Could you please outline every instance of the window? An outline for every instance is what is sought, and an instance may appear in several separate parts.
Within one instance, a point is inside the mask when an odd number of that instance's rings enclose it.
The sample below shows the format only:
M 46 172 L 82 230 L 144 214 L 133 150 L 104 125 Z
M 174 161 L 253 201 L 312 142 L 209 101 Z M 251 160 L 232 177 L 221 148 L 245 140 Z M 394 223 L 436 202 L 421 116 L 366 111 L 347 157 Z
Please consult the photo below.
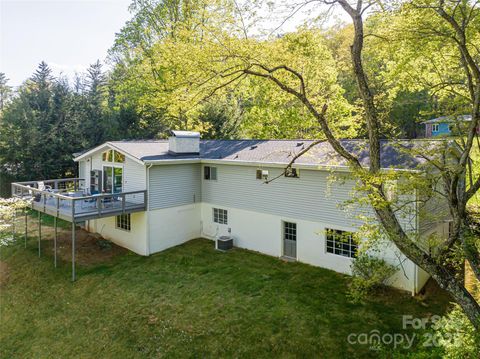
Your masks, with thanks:
M 117 216 L 116 217 L 116 228 L 128 231 L 132 230 L 131 229 L 131 215 L 129 214 L 125 214 Z
M 355 257 L 358 248 L 353 238 L 353 233 L 339 230 L 327 229 L 326 232 L 326 252 L 330 253 L 351 258 Z
M 102 153 L 102 160 L 106 162 L 112 162 L 113 158 L 113 150 L 109 150 Z
M 228 211 L 223 209 L 215 208 L 213 208 L 213 220 L 215 223 L 224 224 L 228 224 Z
M 120 163 L 124 163 L 125 161 L 125 155 L 122 154 L 122 153 L 115 151 L 114 152 L 114 162 Z
M 257 169 L 256 172 L 256 179 L 263 180 L 267 180 L 268 178 L 269 172 L 270 171 L 266 170 Z
M 432 131 L 434 132 L 438 132 L 439 130 L 439 124 L 433 124 L 432 127 Z
M 121 153 L 113 150 L 109 150 L 102 153 L 102 160 L 105 162 L 109 162 L 124 163 L 125 161 L 125 155 L 124 155 Z
M 297 237 L 297 225 L 296 223 L 288 222 L 283 222 L 284 224 L 284 239 L 294 241 L 296 241 Z
M 299 173 L 298 169 L 290 167 L 288 167 L 285 171 L 285 177 L 298 178 L 299 178 Z
M 204 179 L 207 180 L 217 180 L 217 169 L 216 167 L 206 166 L 204 168 Z

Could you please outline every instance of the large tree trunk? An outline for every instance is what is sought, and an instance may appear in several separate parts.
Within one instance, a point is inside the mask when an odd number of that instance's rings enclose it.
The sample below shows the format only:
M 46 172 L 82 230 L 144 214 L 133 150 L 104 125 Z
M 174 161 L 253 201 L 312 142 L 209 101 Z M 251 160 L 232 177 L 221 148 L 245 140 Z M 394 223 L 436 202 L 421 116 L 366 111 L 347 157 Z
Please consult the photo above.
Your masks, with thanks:
M 450 293 L 455 301 L 460 305 L 469 319 L 478 331 L 480 328 L 480 306 L 475 299 L 455 276 L 455 272 L 449 269 L 443 264 L 438 262 L 431 256 L 423 251 L 410 240 L 401 226 L 392 210 L 388 209 L 375 209 L 377 218 L 389 235 L 390 240 L 397 246 L 402 253 L 432 276 L 432 277 L 439 285 L 443 289 Z
M 407 257 L 430 274 L 443 289 L 447 290 L 462 308 L 476 329 L 480 330 L 480 306 L 459 280 L 455 277 L 455 273 L 441 262 L 444 257 L 436 258 L 426 253 L 410 239 L 401 226 L 392 208 L 388 205 L 373 206 L 377 219 L 383 227 L 391 240 Z M 351 54 L 353 69 L 365 112 L 369 138 L 370 171 L 375 177 L 381 169 L 380 154 L 380 141 L 378 112 L 375 105 L 374 97 L 369 88 L 368 81 L 362 62 L 362 53 L 364 36 L 363 29 L 363 0 L 358 0 L 355 8 L 346 0 L 336 0 L 351 17 L 354 25 L 354 37 L 351 49 Z M 449 204 L 456 223 L 456 238 L 461 236 L 462 226 L 466 217 L 465 209 L 466 203 L 461 171 L 450 174 L 447 170 Z M 388 204 L 381 185 L 370 185 L 369 195 L 373 198 L 381 199 Z M 464 159 L 466 153 L 462 153 L 461 164 Z M 468 141 L 471 149 L 471 137 Z M 465 246 L 465 240 L 461 243 Z M 357 168 L 358 172 L 363 169 Z

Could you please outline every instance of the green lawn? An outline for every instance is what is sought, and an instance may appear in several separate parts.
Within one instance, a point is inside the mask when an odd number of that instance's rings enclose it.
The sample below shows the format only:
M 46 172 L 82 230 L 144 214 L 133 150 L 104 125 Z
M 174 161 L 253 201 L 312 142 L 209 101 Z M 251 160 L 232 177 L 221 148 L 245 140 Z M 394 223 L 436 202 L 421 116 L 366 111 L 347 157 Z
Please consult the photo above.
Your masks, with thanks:
M 445 312 L 448 300 L 441 291 L 421 303 L 407 294 L 391 291 L 363 305 L 350 304 L 346 297 L 348 277 L 331 271 L 298 263 L 285 263 L 275 258 L 240 249 L 225 253 L 214 251 L 212 242 L 200 239 L 146 258 L 132 254 L 120 255 L 105 264 L 79 268 L 77 283 L 70 283 L 69 264 L 64 262 L 55 270 L 48 255 L 38 258 L 33 237 L 27 249 L 23 249 L 23 241 L 1 249 L 1 260 L 9 266 L 9 281 L 1 290 L 0 358 L 122 358 L 185 357 L 320 357 L 333 358 L 370 357 L 378 355 L 365 345 L 349 345 L 346 337 L 351 333 L 367 333 L 375 329 L 383 333 L 402 333 L 402 314 L 420 318 Z

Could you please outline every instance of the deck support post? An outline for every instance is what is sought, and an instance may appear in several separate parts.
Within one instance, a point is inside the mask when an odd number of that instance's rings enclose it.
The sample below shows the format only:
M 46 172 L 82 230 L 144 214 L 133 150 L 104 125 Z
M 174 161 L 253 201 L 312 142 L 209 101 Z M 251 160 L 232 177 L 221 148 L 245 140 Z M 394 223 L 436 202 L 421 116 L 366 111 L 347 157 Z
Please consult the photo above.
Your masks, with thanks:
M 14 210 L 12 224 L 12 231 L 13 241 L 15 241 L 16 235 L 16 224 L 17 210 L 15 207 Z
M 24 245 L 26 249 L 27 246 L 27 233 L 28 235 L 27 220 L 28 216 L 27 215 L 27 210 L 25 207 L 24 211 L 25 217 L 25 230 Z
M 54 267 L 57 268 L 57 217 L 54 217 Z
M 38 228 L 39 232 L 38 237 L 38 255 L 40 258 L 41 254 L 41 217 L 42 219 L 41 213 L 42 212 L 38 211 Z
M 76 233 L 75 234 L 76 227 L 75 229 L 76 224 L 75 221 L 72 221 L 72 281 L 73 283 L 76 279 L 75 270 L 75 245 Z

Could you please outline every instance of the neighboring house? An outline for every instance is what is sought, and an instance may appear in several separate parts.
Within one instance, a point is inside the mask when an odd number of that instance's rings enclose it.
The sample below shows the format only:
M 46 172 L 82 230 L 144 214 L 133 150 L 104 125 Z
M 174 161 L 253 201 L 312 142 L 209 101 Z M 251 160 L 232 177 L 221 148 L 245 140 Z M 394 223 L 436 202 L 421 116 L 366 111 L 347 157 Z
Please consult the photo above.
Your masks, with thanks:
M 472 119 L 471 115 L 464 115 L 455 117 L 449 116 L 445 116 L 422 122 L 425 126 L 425 137 L 430 138 L 428 137 L 444 136 L 457 135 L 461 133 L 466 134 L 468 126 Z M 480 134 L 480 124 L 477 128 L 477 133 Z
M 373 209 L 357 204 L 349 205 L 347 210 L 343 205 L 354 196 L 355 181 L 349 177 L 349 168 L 343 159 L 336 154 L 328 143 L 319 144 L 298 159 L 291 170 L 284 175 L 284 169 L 293 156 L 312 142 L 305 140 L 201 140 L 198 133 L 175 131 L 168 141 L 122 141 L 108 142 L 79 155 L 75 159 L 79 166 L 79 179 L 72 179 L 75 187 L 67 196 L 30 188 L 48 185 L 59 189 L 62 183 L 58 180 L 14 184 L 13 191 L 18 197 L 35 191 L 37 199 L 31 203 L 33 208 L 73 222 L 82 223 L 88 231 L 95 232 L 141 255 L 149 255 L 199 237 L 214 239 L 222 235 L 232 235 L 236 246 L 278 257 L 285 257 L 348 274 L 357 246 L 348 234 L 358 231 L 363 222 L 359 216 L 373 217 Z M 426 235 L 434 232 L 443 237 L 447 234 L 449 220 L 445 201 L 427 201 L 426 212 L 445 213 L 442 218 L 430 219 L 416 215 L 415 203 L 407 204 L 399 219 L 405 230 L 417 234 Z M 388 244 L 379 255 L 400 268 L 391 282 L 393 286 L 416 293 L 422 288 L 428 278 L 428 274 L 403 256 L 394 245 Z M 424 158 L 405 155 L 398 147 L 416 147 L 415 141 L 398 144 L 382 141 L 382 168 L 414 172 L 425 162 Z M 363 140 L 343 140 L 342 145 L 360 158 L 363 165 L 368 164 L 368 153 Z M 420 195 L 413 193 L 403 199 L 406 203 Z M 271 183 L 264 182 L 276 178 Z M 334 176 L 342 178 L 335 181 Z

